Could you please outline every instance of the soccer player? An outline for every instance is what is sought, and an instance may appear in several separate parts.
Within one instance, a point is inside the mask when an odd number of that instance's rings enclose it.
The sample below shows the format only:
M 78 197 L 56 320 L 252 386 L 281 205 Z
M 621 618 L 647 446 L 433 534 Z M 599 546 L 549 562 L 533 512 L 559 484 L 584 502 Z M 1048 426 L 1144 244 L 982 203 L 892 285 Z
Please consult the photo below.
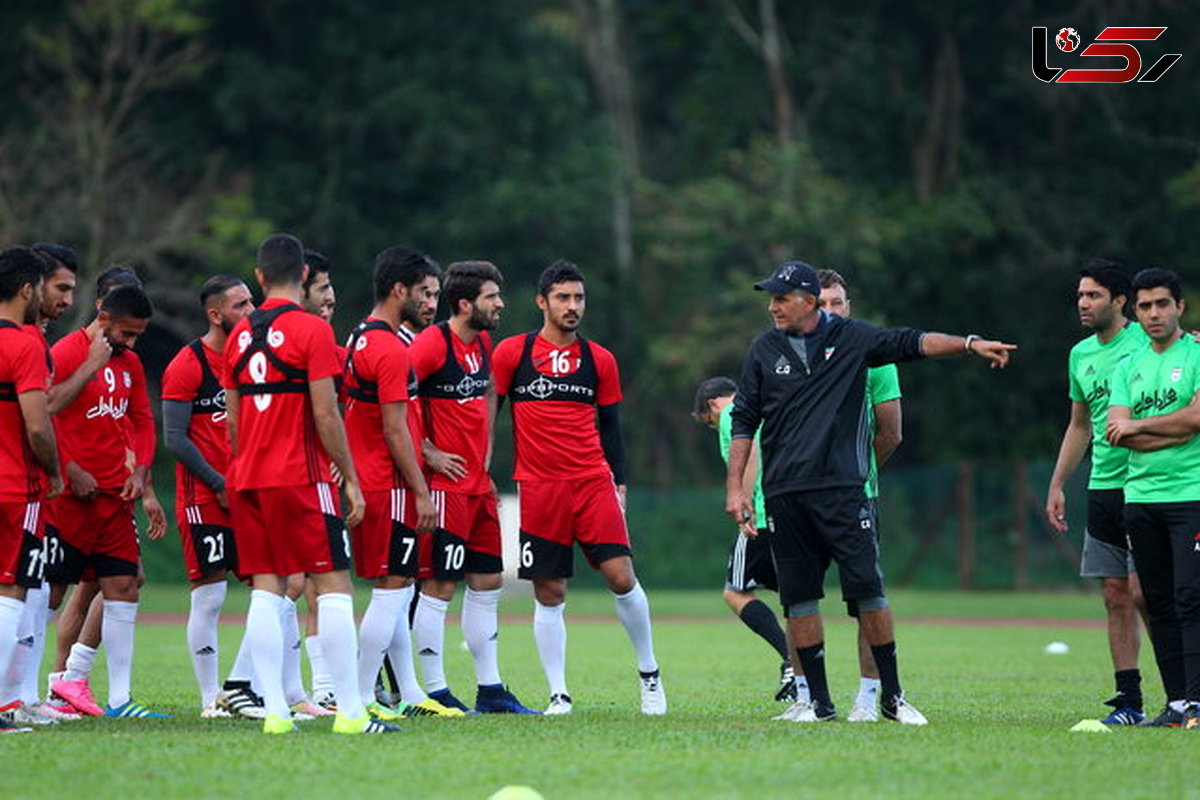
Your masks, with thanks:
M 824 634 L 819 604 L 828 563 L 837 561 L 844 599 L 855 602 L 881 678 L 883 716 L 905 724 L 926 725 L 926 718 L 905 700 L 900 683 L 892 619 L 878 566 L 878 544 L 864 488 L 868 470 L 866 439 L 859 435 L 865 415 L 867 368 L 897 361 L 972 353 L 991 361 L 994 367 L 1004 367 L 1014 346 L 974 336 L 960 337 L 908 329 L 886 330 L 824 312 L 819 308 L 820 282 L 815 270 L 805 262 L 784 262 L 769 278 L 754 285 L 770 294 L 769 309 L 776 327 L 753 341 L 747 355 L 733 411 L 732 441 L 728 466 L 726 509 L 748 534 L 753 534 L 753 507 L 743 488 L 752 439 L 761 426 L 763 489 L 772 530 L 769 540 L 778 574 L 781 600 L 787 611 L 790 640 L 809 685 L 810 700 L 800 700 L 776 719 L 798 722 L 830 721 L 836 717 L 826 678 Z
M 1124 487 L 1125 517 L 1130 542 L 1149 617 L 1149 633 L 1167 702 L 1159 716 L 1141 722 L 1142 726 L 1200 728 L 1200 541 L 1196 537 L 1200 524 L 1200 398 L 1200 344 L 1182 330 L 1179 320 L 1185 308 L 1179 276 L 1169 270 L 1152 268 L 1135 274 L 1132 285 L 1135 314 L 1150 342 L 1119 362 L 1112 377 L 1106 434 L 1108 442 L 1130 450 Z
M 51 378 L 44 345 L 22 328 L 37 321 L 44 265 L 41 259 L 29 248 L 11 248 L 0 253 L 0 429 L 6 433 L 0 439 L 0 676 L 9 673 L 17 646 L 17 636 L 25 611 L 26 589 L 41 587 L 45 553 L 40 509 L 42 502 L 58 495 L 63 487 L 57 444 L 46 400 Z M 21 709 L 21 699 L 7 699 L 6 705 L 0 707 L 0 733 L 27 732 L 32 730 L 9 722 L 4 717 Z
M 347 436 L 352 457 L 361 478 L 366 508 L 362 523 L 352 530 L 357 575 L 374 582 L 373 596 L 361 622 L 357 685 L 367 710 L 378 719 L 395 720 L 410 708 L 412 714 L 462 716 L 462 710 L 447 708 L 424 694 L 415 677 L 407 615 L 419 566 L 419 533 L 430 533 L 438 520 L 407 419 L 416 377 L 410 366 L 408 349 L 396 334 L 412 285 L 423 282 L 432 267 L 426 261 L 391 257 L 387 250 L 375 264 L 374 277 L 376 303 L 371 315 L 358 325 L 348 341 L 349 356 L 345 370 Z M 387 653 L 405 707 L 394 712 L 375 698 L 376 680 Z
M 503 276 L 493 264 L 482 260 L 452 263 L 446 270 L 442 293 L 450 308 L 451 319 L 425 329 L 411 347 L 411 361 L 419 383 L 426 435 L 434 447 L 463 457 L 465 474 L 456 480 L 435 472 L 430 481 L 439 515 L 429 557 L 434 576 L 423 583 L 412 628 L 427 692 L 442 705 L 466 709 L 447 687 L 443 664 L 445 616 L 458 583 L 467 581 L 462 614 L 463 634 L 474 660 L 477 679 L 476 712 L 533 714 L 502 684 L 498 663 L 498 606 L 502 591 L 502 546 L 496 492 L 488 472 L 493 438 L 492 429 L 495 413 L 495 394 L 491 381 L 491 341 L 489 333 L 497 327 L 504 304 L 501 295 Z
M 616 612 L 636 652 L 643 714 L 666 714 L 667 702 L 655 654 L 648 600 L 634 572 L 624 510 L 626 489 L 625 464 L 618 409 L 622 396 L 617 362 L 610 351 L 578 335 L 586 305 L 583 273 L 574 263 L 557 261 L 540 274 L 536 302 L 544 317 L 540 330 L 508 338 L 497 346 L 492 364 L 497 394 L 511 400 L 516 452 L 514 475 L 520 490 L 520 578 L 532 580 L 536 599 L 533 633 L 552 694 L 546 714 L 570 714 L 573 704 L 565 680 L 566 632 L 564 617 L 567 579 L 573 574 L 573 543 L 578 541 L 591 566 L 600 572 L 615 598 Z
M 1131 296 L 1129 276 L 1120 264 L 1096 258 L 1080 271 L 1077 292 L 1077 309 L 1081 324 L 1094 333 L 1071 348 L 1068 360 L 1069 393 L 1072 416 L 1064 434 L 1047 494 L 1046 513 L 1050 526 L 1059 533 L 1067 532 L 1064 486 L 1091 445 L 1091 461 L 1080 572 L 1082 577 L 1100 579 L 1108 623 L 1108 638 L 1117 693 L 1105 703 L 1113 710 L 1100 721 L 1112 725 L 1134 725 L 1144 719 L 1139 658 L 1138 610 L 1145 606 L 1128 541 L 1123 492 L 1130 451 L 1110 445 L 1105 438 L 1111 381 L 1118 361 L 1146 346 L 1149 341 L 1141 326 L 1130 322 L 1124 311 Z
M 339 500 L 330 480 L 329 459 L 338 465 L 349 505 L 345 525 L 358 526 L 363 516 L 363 497 L 338 411 L 332 378 L 339 372 L 332 330 L 326 322 L 304 312 L 299 303 L 307 270 L 300 241 L 286 233 L 267 236 L 258 250 L 256 276 L 266 295 L 263 305 L 235 327 L 226 353 L 227 422 L 233 450 L 231 507 L 241 572 L 252 576 L 253 591 L 246 624 L 252 656 L 267 713 L 263 727 L 266 733 L 285 733 L 295 729 L 284 694 L 282 609 L 287 576 L 305 572 L 316 585 L 323 651 L 334 682 L 338 709 L 332 730 L 345 734 L 395 732 L 400 728 L 370 719 L 362 703 L 356 680 L 356 637 L 349 572 L 349 535 L 339 515 Z
M 866 390 L 867 428 L 870 439 L 868 450 L 869 466 L 867 480 L 864 488 L 876 538 L 880 536 L 877 501 L 878 495 L 878 468 L 889 459 L 902 440 L 901 393 L 897 368 L 894 363 L 868 368 Z M 878 720 L 878 704 L 881 686 L 878 671 L 862 626 L 858 629 L 858 649 L 860 668 L 860 685 L 851 711 L 847 716 L 848 722 L 873 722 Z M 821 268 L 817 272 L 821 290 L 818 303 L 823 310 L 847 318 L 851 316 L 852 306 L 845 280 L 837 271 Z M 849 616 L 858 617 L 857 605 L 850 601 L 847 605 Z
M 112 357 L 55 418 L 66 479 L 71 490 L 57 498 L 54 513 L 58 536 L 49 540 L 48 567 L 52 607 L 57 607 L 67 584 L 78 583 L 87 570 L 97 578 L 104 600 L 100 635 L 105 643 L 109 689 L 108 704 L 102 713 L 115 717 L 158 717 L 129 696 L 138 597 L 139 548 L 132 503 L 144 494 L 156 440 L 143 366 L 132 348 L 147 329 L 153 310 L 150 300 L 138 286 L 122 285 L 110 290 L 102 299 L 99 314 L 93 323 L 59 341 L 52 350 L 57 379 L 66 379 L 87 363 L 93 338 L 105 336 L 112 348 Z M 85 680 L 55 680 L 53 690 L 82 712 L 97 715 L 100 707 L 92 700 Z
M 236 547 L 231 526 L 226 480 L 229 463 L 229 445 L 226 425 L 225 390 L 220 386 L 225 364 L 223 355 L 229 331 L 255 308 L 249 290 L 241 279 L 228 275 L 217 275 L 207 280 L 200 289 L 200 302 L 208 324 L 207 333 L 184 346 L 166 368 L 162 383 L 162 410 L 165 446 L 176 456 L 176 519 L 181 538 L 188 579 L 191 585 L 187 638 L 201 697 L 201 718 L 229 717 L 233 713 L 218 705 L 218 621 L 227 591 L 227 575 L 237 569 Z M 251 665 L 244 641 L 231 675 L 234 682 L 245 679 Z

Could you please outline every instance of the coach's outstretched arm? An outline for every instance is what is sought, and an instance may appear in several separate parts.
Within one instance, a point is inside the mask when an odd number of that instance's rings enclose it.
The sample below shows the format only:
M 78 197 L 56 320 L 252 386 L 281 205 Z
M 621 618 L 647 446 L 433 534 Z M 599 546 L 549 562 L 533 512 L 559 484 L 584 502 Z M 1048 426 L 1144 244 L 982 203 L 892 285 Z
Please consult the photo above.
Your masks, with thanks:
M 344 426 L 337 409 L 337 399 L 332 377 L 325 377 L 308 383 L 316 430 L 321 443 L 345 480 L 343 486 L 349 505 L 345 518 L 346 526 L 353 528 L 361 522 L 365 508 L 365 502 L 357 474 L 350 454 Z
M 920 344 L 922 355 L 932 358 L 955 356 L 970 353 L 990 361 L 992 368 L 1004 368 L 1009 361 L 1011 352 L 1017 349 L 1016 345 L 982 338 L 971 333 L 965 337 L 926 331 L 921 337 Z

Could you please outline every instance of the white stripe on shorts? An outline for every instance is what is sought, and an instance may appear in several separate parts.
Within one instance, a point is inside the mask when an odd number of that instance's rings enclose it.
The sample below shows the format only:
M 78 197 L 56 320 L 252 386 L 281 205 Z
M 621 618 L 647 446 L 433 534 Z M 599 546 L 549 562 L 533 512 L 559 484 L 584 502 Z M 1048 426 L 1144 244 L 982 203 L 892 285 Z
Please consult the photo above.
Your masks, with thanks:
M 320 506 L 323 513 L 329 516 L 336 516 L 336 514 L 330 489 L 330 484 L 326 482 L 318 482 L 317 488 Z

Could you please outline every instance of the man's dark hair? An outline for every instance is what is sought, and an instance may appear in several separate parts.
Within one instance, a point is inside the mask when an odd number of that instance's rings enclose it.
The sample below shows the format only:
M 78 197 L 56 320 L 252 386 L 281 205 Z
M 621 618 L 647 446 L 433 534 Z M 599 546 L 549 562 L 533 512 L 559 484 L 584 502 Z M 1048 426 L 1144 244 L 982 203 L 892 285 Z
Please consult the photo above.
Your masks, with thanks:
M 539 294 L 544 297 L 548 297 L 551 287 L 559 283 L 579 281 L 584 283 L 584 275 L 578 266 L 570 261 L 558 260 L 553 263 L 542 272 L 539 278 L 538 287 Z
M 472 302 L 477 299 L 485 282 L 492 281 L 499 286 L 503 286 L 503 276 L 497 267 L 489 261 L 474 260 L 451 263 L 447 268 L 441 293 L 448 303 L 451 315 L 459 314 L 459 300 L 465 300 Z
M 211 299 L 218 298 L 231 288 L 244 284 L 243 279 L 227 274 L 218 274 L 206 280 L 200 291 L 200 302 L 202 307 L 206 307 Z
M 1134 298 L 1139 290 L 1158 288 L 1167 288 L 1174 299 L 1177 303 L 1183 299 L 1182 286 L 1178 275 L 1171 270 L 1160 268 L 1147 268 L 1138 272 L 1134 277 L 1132 287 Z
M 708 402 L 714 399 L 731 396 L 737 393 L 737 384 L 732 379 L 722 376 L 708 378 L 700 383 L 696 391 L 693 409 L 693 416 L 698 417 L 709 412 Z
M 849 288 L 847 283 L 841 274 L 834 270 L 830 269 L 817 269 L 818 280 L 822 289 L 837 286 L 841 286 L 848 296 Z
M 17 246 L 0 251 L 0 301 L 9 301 L 16 297 L 25 284 L 36 286 L 42 279 L 44 263 L 30 247 Z
M 1079 278 L 1089 278 L 1109 291 L 1111 297 L 1124 296 L 1128 302 L 1132 299 L 1131 284 L 1128 272 L 1124 265 L 1118 262 L 1102 258 L 1091 258 L 1079 272 Z
M 441 278 L 441 271 L 433 260 L 421 252 L 398 246 L 393 246 L 385 249 L 376 256 L 374 270 L 374 281 L 376 300 L 383 300 L 389 295 L 395 284 L 399 283 L 411 288 L 428 276 Z
M 141 289 L 143 284 L 135 271 L 130 267 L 122 265 L 113 265 L 99 274 L 96 280 L 96 298 L 103 298 L 117 286 L 133 286 Z
M 331 267 L 329 259 L 323 254 L 315 250 L 305 248 L 303 252 L 304 254 L 304 263 L 308 265 L 309 271 L 307 278 L 303 282 L 302 288 L 307 291 L 312 286 L 319 274 L 329 274 Z
M 126 285 L 121 285 L 113 288 L 102 300 L 100 310 L 107 313 L 112 317 L 143 319 L 150 319 L 153 314 L 153 307 L 149 298 L 140 286 Z
M 304 248 L 299 239 L 287 233 L 271 234 L 260 244 L 257 255 L 256 266 L 262 273 L 267 285 L 300 284 L 304 266 Z
M 58 269 L 64 268 L 77 275 L 79 269 L 79 260 L 75 251 L 70 247 L 56 243 L 44 242 L 39 242 L 32 245 L 31 249 L 38 253 L 47 257 L 51 260 L 52 264 L 47 266 L 46 277 Z

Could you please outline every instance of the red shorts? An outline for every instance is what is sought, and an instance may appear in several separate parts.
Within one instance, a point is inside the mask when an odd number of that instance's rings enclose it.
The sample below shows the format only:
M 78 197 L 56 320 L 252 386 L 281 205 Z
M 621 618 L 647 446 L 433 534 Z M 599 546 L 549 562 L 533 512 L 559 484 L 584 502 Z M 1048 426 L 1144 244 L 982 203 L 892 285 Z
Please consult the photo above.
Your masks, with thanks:
M 43 581 L 45 550 L 42 532 L 41 510 L 42 504 L 36 500 L 32 502 L 0 503 L 0 584 L 22 586 L 28 588 L 39 588 Z
M 410 526 L 415 520 L 415 496 L 404 488 L 364 491 L 366 508 L 362 523 L 352 530 L 355 571 L 360 578 L 373 579 L 390 575 L 412 577 L 418 576 L 418 533 Z
M 349 569 L 350 562 L 349 536 L 339 512 L 339 499 L 330 483 L 310 485 L 238 490 L 231 497 L 231 509 L 238 559 L 238 570 L 241 575 L 289 575 L 299 573 L 322 573 Z
M 140 553 L 133 502 L 121 500 L 115 493 L 98 493 L 92 500 L 82 500 L 67 491 L 54 500 L 54 525 L 47 528 L 47 581 L 58 584 L 78 583 L 86 576 L 100 578 L 125 575 L 137 576 Z
M 421 537 L 421 569 L 419 577 L 459 581 L 467 574 L 495 574 L 503 571 L 502 547 L 497 498 L 494 494 L 466 494 L 436 490 L 430 493 L 438 513 L 438 525 L 433 534 Z
M 188 579 L 193 582 L 220 572 L 237 572 L 237 555 L 230 513 L 215 502 L 186 506 L 177 500 L 176 519 L 181 539 Z
M 520 563 L 518 574 L 520 578 L 569 578 L 573 573 L 573 542 L 578 541 L 591 566 L 595 569 L 604 561 L 614 557 L 630 555 L 629 538 L 623 509 L 611 475 L 574 480 L 550 481 L 524 481 L 519 484 L 520 519 Z

